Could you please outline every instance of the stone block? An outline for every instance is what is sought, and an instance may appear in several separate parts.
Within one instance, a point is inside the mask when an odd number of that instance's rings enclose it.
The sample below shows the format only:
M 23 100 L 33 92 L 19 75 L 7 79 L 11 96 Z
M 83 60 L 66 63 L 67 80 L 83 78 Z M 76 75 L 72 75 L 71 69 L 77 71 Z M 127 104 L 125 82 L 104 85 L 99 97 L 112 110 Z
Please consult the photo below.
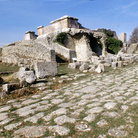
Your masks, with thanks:
M 68 68 L 73 69 L 79 69 L 81 65 L 81 63 L 76 62 L 74 63 L 69 63 Z
M 112 65 L 109 63 L 104 63 L 104 66 L 109 67 Z
M 84 63 L 80 66 L 79 70 L 80 68 L 80 71 L 87 70 L 89 68 L 89 64 L 88 63 Z
M 97 68 L 96 67 L 95 72 L 100 73 L 105 71 L 105 69 L 104 64 L 99 64 Z
M 111 64 L 112 68 L 116 69 L 117 65 L 117 62 L 112 62 L 112 66 Z
M 90 66 L 89 72 L 94 72 L 96 68 L 96 65 L 91 65 L 93 66 Z
M 122 61 L 118 61 L 118 67 L 122 67 L 123 66 L 123 62 Z
M 20 82 L 25 81 L 26 81 L 26 82 L 31 84 L 31 83 L 35 82 L 36 78 L 35 73 L 34 75 L 34 71 L 29 71 L 27 68 L 21 67 L 18 73 L 17 72 L 17 76 L 20 81 Z
M 40 78 L 44 78 L 50 76 L 54 76 L 58 73 L 57 68 L 57 63 L 53 61 L 54 62 L 36 62 L 34 66 L 35 73 L 37 78 L 39 79 Z

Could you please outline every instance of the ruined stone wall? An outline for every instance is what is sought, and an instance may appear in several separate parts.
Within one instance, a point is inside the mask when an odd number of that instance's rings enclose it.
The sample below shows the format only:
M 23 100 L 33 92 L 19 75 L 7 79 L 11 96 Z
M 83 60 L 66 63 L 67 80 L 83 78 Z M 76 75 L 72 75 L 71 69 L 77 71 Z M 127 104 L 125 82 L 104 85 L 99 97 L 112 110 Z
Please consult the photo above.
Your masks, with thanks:
M 80 39 L 76 39 L 75 42 L 75 46 L 77 57 L 77 61 L 90 61 L 90 59 L 92 55 L 92 51 L 90 47 L 90 44 L 88 43 L 89 41 L 85 35 L 83 35 Z
M 74 28 L 79 29 L 80 26 L 79 25 L 77 20 L 69 19 L 68 22 L 68 27 L 70 28 Z
M 126 33 L 120 33 L 119 36 L 119 40 L 120 40 L 124 43 L 126 43 Z
M 56 22 L 51 23 L 51 25 L 44 27 L 38 29 L 38 36 L 46 35 L 49 34 L 60 31 L 64 30 L 66 28 L 74 28 L 79 29 L 80 25 L 77 21 L 77 20 L 72 19 L 68 18 L 64 18 L 66 19 L 60 20 Z
M 132 44 L 128 47 L 127 52 L 129 54 L 133 54 L 134 53 L 138 54 L 138 43 L 134 43 Z
M 38 60 L 51 61 L 55 61 L 55 51 L 52 49 L 48 47 L 46 47 L 39 43 L 37 43 L 34 41 L 19 41 L 21 42 L 17 42 L 11 45 L 6 46 L 2 48 L 2 54 L 3 60 L 1 61 L 6 62 L 6 61 L 9 62 L 16 64 L 19 60 L 20 59 L 24 58 L 25 59 Z

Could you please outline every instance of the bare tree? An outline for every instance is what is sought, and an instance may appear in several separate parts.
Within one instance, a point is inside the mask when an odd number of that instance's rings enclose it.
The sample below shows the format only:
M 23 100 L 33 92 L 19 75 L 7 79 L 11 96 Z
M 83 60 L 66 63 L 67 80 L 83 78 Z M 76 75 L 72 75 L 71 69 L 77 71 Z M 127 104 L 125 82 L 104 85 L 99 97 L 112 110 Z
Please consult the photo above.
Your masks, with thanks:
M 130 45 L 132 43 L 138 43 L 138 25 L 133 31 L 131 36 L 130 37 L 129 41 Z

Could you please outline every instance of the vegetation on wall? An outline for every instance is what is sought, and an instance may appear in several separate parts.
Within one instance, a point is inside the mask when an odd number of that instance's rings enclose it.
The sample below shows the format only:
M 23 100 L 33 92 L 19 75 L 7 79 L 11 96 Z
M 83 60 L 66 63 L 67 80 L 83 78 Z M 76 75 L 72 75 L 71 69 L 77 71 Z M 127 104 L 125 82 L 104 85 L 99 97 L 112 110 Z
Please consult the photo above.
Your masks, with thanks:
M 65 32 L 62 32 L 57 35 L 55 40 L 53 41 L 63 46 L 64 44 L 64 42 L 66 34 Z
M 114 54 L 117 54 L 121 48 L 123 44 L 122 41 L 119 40 L 114 38 L 114 35 L 112 31 L 110 30 L 105 29 L 104 32 L 106 34 L 107 40 L 107 44 L 106 42 L 107 48 L 107 52 Z

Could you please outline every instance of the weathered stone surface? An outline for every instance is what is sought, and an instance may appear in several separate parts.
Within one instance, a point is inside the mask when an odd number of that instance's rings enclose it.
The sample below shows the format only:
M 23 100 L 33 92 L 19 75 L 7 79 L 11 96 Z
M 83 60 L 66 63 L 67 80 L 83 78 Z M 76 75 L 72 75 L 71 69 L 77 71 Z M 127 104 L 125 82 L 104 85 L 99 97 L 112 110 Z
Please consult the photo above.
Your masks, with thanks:
M 106 121 L 103 119 L 98 122 L 97 121 L 97 125 L 100 127 L 104 127 L 102 126 L 108 125 L 107 121 Z
M 32 99 L 28 99 L 26 100 L 21 103 L 22 105 L 26 105 L 37 102 L 38 100 L 39 99 L 34 100 Z
M 103 108 L 101 107 L 96 107 L 92 108 L 85 113 L 90 114 L 99 113 L 103 111 Z
M 123 111 L 124 112 L 125 112 L 130 108 L 126 105 L 122 105 L 121 108 Z
M 53 99 L 50 101 L 54 104 L 58 104 L 64 101 L 64 99 Z
M 91 65 L 89 71 L 90 72 L 94 72 L 96 68 L 96 65 Z
M 33 123 L 37 123 L 38 119 L 42 118 L 44 115 L 43 111 L 42 113 L 39 113 L 35 115 L 24 120 L 24 122 L 27 122 L 28 121 Z
M 117 65 L 117 62 L 112 62 L 111 66 L 112 66 L 113 69 L 116 69 Z
M 83 120 L 90 122 L 94 121 L 96 117 L 97 116 L 93 114 L 89 114 L 91 115 L 86 116 Z
M 121 115 L 116 112 L 105 112 L 103 113 L 102 114 L 102 115 L 110 118 L 119 118 L 120 116 Z
M 31 84 L 31 83 L 35 82 L 36 78 L 35 73 L 34 75 L 34 71 L 29 71 L 25 68 L 23 67 L 22 66 L 17 74 L 18 79 L 22 82 L 22 81 L 26 81 L 26 82 Z
M 4 119 L 8 118 L 8 113 L 0 113 L 0 121 L 4 120 Z
M 55 76 L 57 73 L 57 63 L 55 62 L 36 62 L 34 66 L 36 76 L 38 77 L 36 78 L 44 78 L 48 76 Z
M 8 118 L 0 122 L 0 126 L 3 125 L 7 124 L 8 123 L 14 119 L 15 118 Z
M 70 133 L 70 129 L 69 129 L 65 127 L 56 125 L 57 126 L 49 126 L 48 128 L 50 131 L 58 133 L 60 136 L 64 136 L 69 134 Z
M 122 67 L 123 65 L 123 61 L 118 61 L 118 67 Z
M 75 69 L 79 69 L 81 65 L 81 63 L 76 62 L 74 63 L 69 63 L 68 68 Z
M 105 69 L 104 64 L 99 64 L 97 68 L 96 67 L 95 72 L 100 73 L 105 71 Z
M 79 131 L 86 132 L 91 131 L 91 129 L 87 124 L 81 123 L 82 124 L 78 124 L 74 127 Z
M 87 70 L 89 68 L 89 64 L 88 63 L 84 63 L 80 66 L 79 70 L 80 68 L 80 71 Z
M 108 130 L 108 134 L 111 136 L 116 137 L 126 137 L 128 133 L 126 133 L 128 132 L 117 128 L 112 128 Z
M 115 107 L 117 103 L 111 102 L 106 103 L 104 106 L 106 109 L 111 109 L 115 108 Z
M 29 65 L 33 64 L 35 60 L 50 61 L 55 61 L 55 52 L 52 48 L 48 47 L 47 48 L 44 44 L 40 43 L 36 40 L 37 41 L 31 40 L 21 40 L 23 41 L 18 41 L 14 43 L 8 45 L 2 48 L 2 62 L 18 64 L 18 63 L 22 65 Z
M 17 122 L 19 123 L 11 124 L 10 124 L 6 126 L 4 126 L 4 129 L 9 131 L 14 129 L 15 128 L 16 128 L 22 124 L 22 122 Z
M 0 112 L 8 111 L 11 107 L 12 106 L 6 106 L 2 108 L 0 108 Z
M 61 125 L 65 123 L 75 123 L 77 121 L 73 118 L 71 118 L 65 115 L 58 117 L 53 120 L 59 125 Z
M 26 126 L 23 128 L 21 128 L 15 131 L 14 134 L 26 136 L 24 137 L 39 137 L 43 136 L 46 130 L 46 127 L 42 126 Z
M 128 47 L 127 52 L 128 54 L 137 53 L 138 53 L 138 43 L 133 43 L 135 44 L 132 44 Z

